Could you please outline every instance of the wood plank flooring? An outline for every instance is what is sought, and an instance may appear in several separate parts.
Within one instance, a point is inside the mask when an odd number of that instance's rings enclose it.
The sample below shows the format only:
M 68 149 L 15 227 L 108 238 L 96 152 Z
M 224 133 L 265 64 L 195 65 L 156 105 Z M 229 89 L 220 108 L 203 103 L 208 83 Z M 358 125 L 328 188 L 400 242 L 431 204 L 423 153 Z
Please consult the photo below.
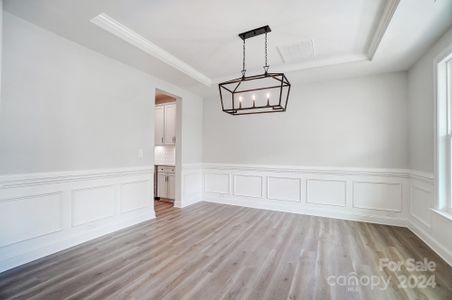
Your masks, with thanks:
M 172 208 L 171 204 L 156 202 L 157 218 L 61 252 L 0 274 L 0 299 L 245 299 L 452 299 L 452 269 L 409 230 L 404 228 L 231 206 L 208 203 L 199 203 L 183 209 Z M 420 261 L 426 258 L 436 263 L 435 272 L 408 271 L 404 266 L 400 271 L 379 268 L 379 259 L 385 258 L 398 263 L 410 258 Z M 397 275 L 435 275 L 436 288 L 399 288 Z M 390 280 L 386 289 L 381 285 L 373 288 L 365 284 L 370 275 Z M 359 279 L 361 284 L 341 285 L 340 276 L 354 276 Z

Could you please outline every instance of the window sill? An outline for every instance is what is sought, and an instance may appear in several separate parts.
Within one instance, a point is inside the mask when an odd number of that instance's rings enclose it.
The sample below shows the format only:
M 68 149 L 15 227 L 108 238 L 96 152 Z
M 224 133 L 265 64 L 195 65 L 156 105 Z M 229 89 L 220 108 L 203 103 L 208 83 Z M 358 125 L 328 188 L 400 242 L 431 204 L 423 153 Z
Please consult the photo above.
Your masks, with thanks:
M 450 221 L 452 221 L 452 213 L 444 210 L 434 209 L 432 209 L 432 211 L 446 219 Z

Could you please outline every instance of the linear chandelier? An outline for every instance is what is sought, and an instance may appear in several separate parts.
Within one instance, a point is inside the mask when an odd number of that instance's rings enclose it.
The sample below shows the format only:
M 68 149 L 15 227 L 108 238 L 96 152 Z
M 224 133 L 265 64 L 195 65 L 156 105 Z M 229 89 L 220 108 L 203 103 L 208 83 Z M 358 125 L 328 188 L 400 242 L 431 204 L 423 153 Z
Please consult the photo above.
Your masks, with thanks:
M 268 25 L 267 25 L 239 34 L 239 36 L 243 41 L 243 65 L 241 77 L 226 81 L 219 84 L 219 90 L 222 109 L 223 111 L 232 115 L 258 114 L 263 113 L 282 112 L 286 111 L 291 85 L 284 73 L 269 73 L 268 56 L 268 41 L 267 34 L 272 31 Z M 259 75 L 246 76 L 245 59 L 246 39 L 265 34 L 265 58 L 264 73 Z

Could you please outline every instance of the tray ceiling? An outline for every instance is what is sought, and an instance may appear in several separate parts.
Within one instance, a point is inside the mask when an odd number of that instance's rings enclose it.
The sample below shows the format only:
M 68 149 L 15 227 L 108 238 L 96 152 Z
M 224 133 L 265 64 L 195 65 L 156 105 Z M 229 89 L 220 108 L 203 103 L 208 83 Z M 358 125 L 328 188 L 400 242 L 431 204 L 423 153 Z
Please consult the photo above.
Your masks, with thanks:
M 236 0 L 224 1 L 195 0 L 191 1 L 175 0 L 167 1 L 123 0 L 4 0 L 5 10 L 92 49 L 119 60 L 158 77 L 195 91 L 227 78 L 240 76 L 242 47 L 238 33 L 267 24 L 271 26 L 272 31 L 269 35 L 269 61 L 272 71 L 291 72 L 290 78 L 306 78 L 335 76 L 371 73 L 406 69 L 426 47 L 450 25 L 452 20 L 451 1 L 349 0 L 345 1 L 327 0 L 240 1 Z M 263 38 L 254 38 L 247 41 L 247 74 L 262 73 L 263 55 Z

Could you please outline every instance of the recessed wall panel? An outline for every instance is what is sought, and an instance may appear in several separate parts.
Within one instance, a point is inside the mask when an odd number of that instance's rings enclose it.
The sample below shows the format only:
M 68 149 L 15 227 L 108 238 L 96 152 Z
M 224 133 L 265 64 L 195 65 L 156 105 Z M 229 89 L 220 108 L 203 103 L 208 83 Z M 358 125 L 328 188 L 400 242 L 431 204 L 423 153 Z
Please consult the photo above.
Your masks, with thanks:
M 400 183 L 369 182 L 353 182 L 353 206 L 356 208 L 399 212 L 402 210 L 402 187 Z
M 47 234 L 62 230 L 62 193 L 58 192 L 46 194 L 33 195 L 25 197 L 0 200 L 0 247 L 14 243 L 38 237 Z
M 204 188 L 205 192 L 214 193 L 230 194 L 229 193 L 229 184 L 230 186 L 229 179 L 229 174 L 224 174 L 206 173 L 204 176 Z
M 423 188 L 415 186 L 411 186 L 410 208 L 409 210 L 411 215 L 426 226 L 429 227 L 431 226 L 431 209 L 433 206 L 433 193 Z
M 72 225 L 75 226 L 95 221 L 109 217 L 114 216 L 116 204 L 113 186 L 101 186 L 99 187 L 91 187 L 82 189 L 74 190 L 72 194 Z
M 262 197 L 262 186 L 263 178 L 262 176 L 248 175 L 234 175 L 234 195 L 237 196 L 260 198 Z
M 153 199 L 151 193 L 151 182 L 148 180 L 141 181 L 131 182 L 121 184 L 121 188 L 120 209 L 122 213 L 146 207 L 152 205 Z
M 274 200 L 287 201 L 297 202 L 301 201 L 301 179 L 297 178 L 277 177 L 269 176 L 268 179 L 268 199 Z
M 346 181 L 331 180 L 315 179 L 307 180 L 307 203 L 314 204 L 326 205 L 339 206 L 345 206 L 346 202 Z

